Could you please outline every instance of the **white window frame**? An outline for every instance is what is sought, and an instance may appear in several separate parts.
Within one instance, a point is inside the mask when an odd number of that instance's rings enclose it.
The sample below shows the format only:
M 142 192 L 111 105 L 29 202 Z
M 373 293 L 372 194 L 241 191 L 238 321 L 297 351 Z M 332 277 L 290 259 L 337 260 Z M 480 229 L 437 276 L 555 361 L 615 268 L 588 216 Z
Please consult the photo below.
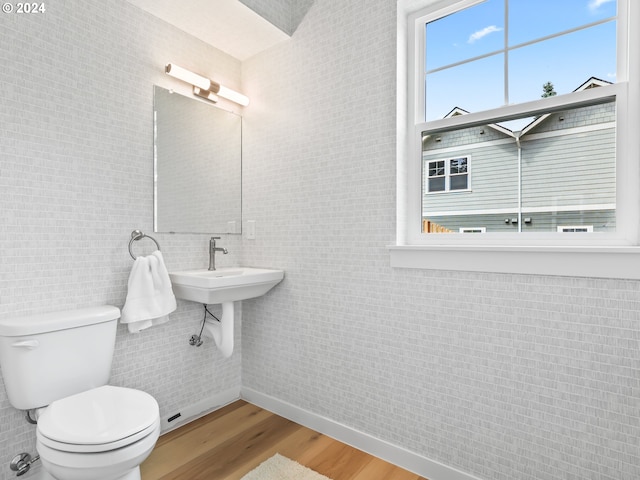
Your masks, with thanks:
M 395 245 L 390 246 L 391 263 L 394 267 L 579 276 L 617 278 L 640 278 L 640 142 L 634 133 L 640 130 L 640 50 L 640 3 L 636 0 L 618 0 L 618 68 L 616 84 L 489 110 L 424 123 L 424 112 L 418 108 L 424 104 L 424 89 L 420 65 L 424 56 L 424 23 L 481 2 L 483 0 L 398 0 L 397 159 L 397 237 Z M 485 125 L 505 118 L 528 114 L 540 114 L 593 103 L 604 96 L 617 99 L 617 142 L 616 189 L 617 231 L 613 233 L 591 233 L 587 235 L 559 235 L 555 233 L 486 233 L 482 235 L 431 235 L 421 233 L 423 165 L 420 139 L 424 131 L 434 132 L 474 124 Z
M 444 190 L 429 191 L 429 179 L 434 177 L 430 177 L 427 172 L 424 177 L 424 192 L 429 195 L 434 195 L 447 194 L 459 192 L 467 192 L 471 190 L 470 180 L 471 180 L 470 170 L 471 166 L 471 155 L 460 155 L 453 157 L 445 157 L 427 160 L 423 160 L 425 167 L 425 171 L 428 172 L 428 164 L 436 162 L 444 162 L 444 172 L 445 186 Z M 450 161 L 458 159 L 465 159 L 467 163 L 467 171 L 462 174 L 451 174 L 451 166 Z M 460 176 L 465 175 L 467 179 L 467 186 L 463 189 L 451 189 L 451 176 Z

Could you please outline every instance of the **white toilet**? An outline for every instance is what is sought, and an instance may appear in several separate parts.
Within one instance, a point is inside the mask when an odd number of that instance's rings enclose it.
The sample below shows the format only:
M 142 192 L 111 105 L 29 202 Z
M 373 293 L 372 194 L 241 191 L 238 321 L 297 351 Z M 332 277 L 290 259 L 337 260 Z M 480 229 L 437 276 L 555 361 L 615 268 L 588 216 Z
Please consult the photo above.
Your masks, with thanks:
M 0 321 L 0 366 L 9 400 L 14 407 L 21 410 L 34 410 L 38 421 L 36 446 L 45 472 L 44 479 L 71 480 L 140 480 L 139 465 L 151 452 L 159 436 L 160 424 L 158 404 L 152 396 L 142 391 L 105 385 L 109 378 L 114 348 L 119 309 L 112 306 L 97 307 L 4 320 Z

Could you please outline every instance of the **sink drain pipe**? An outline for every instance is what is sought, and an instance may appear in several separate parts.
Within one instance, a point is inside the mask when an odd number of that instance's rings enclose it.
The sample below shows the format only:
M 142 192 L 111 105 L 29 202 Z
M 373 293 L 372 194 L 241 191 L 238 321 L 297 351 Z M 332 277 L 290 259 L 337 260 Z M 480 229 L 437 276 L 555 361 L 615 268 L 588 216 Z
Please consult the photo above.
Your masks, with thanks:
M 234 346 L 234 302 L 222 302 L 222 317 L 220 321 L 213 321 L 206 318 L 204 328 L 205 336 L 212 338 L 224 357 L 227 358 L 231 356 Z
M 203 304 L 205 312 L 202 327 L 198 335 L 192 335 L 189 341 L 190 345 L 198 347 L 203 344 L 202 337 L 203 331 L 206 337 L 212 338 L 224 357 L 226 358 L 230 357 L 233 351 L 234 343 L 234 302 L 222 302 L 222 318 L 219 319 L 209 311 L 206 304 Z M 207 318 L 209 314 L 213 319 Z

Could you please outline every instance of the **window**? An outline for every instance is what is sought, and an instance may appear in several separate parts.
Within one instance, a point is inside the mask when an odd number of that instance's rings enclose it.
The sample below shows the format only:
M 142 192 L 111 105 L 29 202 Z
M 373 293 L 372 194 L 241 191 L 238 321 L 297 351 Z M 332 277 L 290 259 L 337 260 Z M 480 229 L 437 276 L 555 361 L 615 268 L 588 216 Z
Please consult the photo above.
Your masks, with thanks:
M 443 160 L 435 160 L 427 161 L 424 170 L 426 172 L 425 193 L 445 192 L 464 190 L 468 190 L 468 171 L 469 157 L 462 157 Z
M 443 16 L 437 14 L 425 17 L 418 28 L 424 29 L 424 52 L 421 57 L 419 84 L 424 84 L 423 128 L 419 133 L 422 144 L 422 157 L 427 178 L 423 187 L 423 217 L 453 231 L 471 226 L 480 220 L 490 232 L 505 233 L 557 232 L 557 226 L 580 219 L 597 225 L 595 232 L 616 232 L 616 194 L 615 175 L 616 157 L 616 100 L 612 101 L 606 87 L 614 85 L 616 74 L 616 1 L 600 2 L 590 7 L 586 0 L 566 0 L 541 14 L 542 2 L 527 2 L 520 0 L 484 0 Z M 470 113 L 499 109 L 504 105 L 527 102 L 534 102 L 515 118 L 505 117 L 481 125 L 463 120 Z M 473 192 L 465 197 L 436 198 L 429 195 L 435 192 L 450 192 L 468 189 L 467 156 L 440 161 L 442 153 L 461 154 L 472 150 L 476 157 L 477 181 Z M 530 111 L 548 103 L 543 100 L 561 93 L 587 92 L 595 94 L 588 103 L 566 104 L 559 111 L 549 109 L 540 115 Z M 440 119 L 457 121 L 455 127 L 443 130 L 429 125 Z M 516 215 L 519 221 L 507 224 L 500 219 L 506 214 Z M 524 227 L 521 220 L 524 213 L 533 220 Z
M 410 251 L 423 255 L 437 253 L 444 268 L 454 268 L 455 257 L 464 257 L 462 270 L 497 271 L 486 266 L 474 267 L 459 251 L 524 252 L 540 253 L 588 251 L 637 253 L 639 236 L 640 147 L 632 132 L 640 130 L 640 115 L 633 106 L 640 97 L 638 77 L 640 7 L 631 0 L 540 0 L 533 2 L 518 0 L 399 0 L 399 30 L 406 31 L 408 51 L 399 46 L 399 79 L 406 78 L 406 98 L 399 81 L 399 117 L 399 138 L 407 137 L 407 143 L 398 147 L 398 248 L 392 248 L 392 266 L 432 267 L 431 261 L 395 261 Z
M 428 162 L 427 173 L 428 171 L 428 182 L 426 186 L 426 192 L 436 192 L 443 191 L 447 190 L 446 185 L 446 178 L 445 167 L 446 161 L 442 160 L 436 161 Z
M 593 226 L 591 225 L 585 225 L 583 226 L 559 226 L 557 227 L 557 231 L 563 233 L 586 233 L 593 232 Z

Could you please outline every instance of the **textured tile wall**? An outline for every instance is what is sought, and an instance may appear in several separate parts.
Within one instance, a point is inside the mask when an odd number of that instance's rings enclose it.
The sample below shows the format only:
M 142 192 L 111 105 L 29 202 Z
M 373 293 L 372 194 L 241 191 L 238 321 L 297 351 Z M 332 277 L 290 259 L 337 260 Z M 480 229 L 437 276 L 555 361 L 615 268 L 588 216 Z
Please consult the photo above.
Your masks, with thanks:
M 640 479 L 640 353 L 640 283 L 631 281 L 391 269 L 385 246 L 393 242 L 395 233 L 395 3 L 384 0 L 357 2 L 317 0 L 290 41 L 243 63 L 243 84 L 254 103 L 246 112 L 244 217 L 256 220 L 257 240 L 244 240 L 244 263 L 285 268 L 286 279 L 266 297 L 243 303 L 243 385 L 309 410 L 487 480 Z
M 244 4 L 260 15 L 281 30 L 290 35 L 295 29 L 292 25 L 292 0 L 272 0 L 269 2 L 264 2 L 253 0 L 239 0 Z
M 270 0 L 268 3 L 260 0 L 239 0 L 244 4 L 267 20 L 275 26 L 289 35 L 293 34 L 314 1 L 315 0 Z
M 288 274 L 283 283 L 263 299 L 244 303 L 242 383 L 485 479 L 634 479 L 640 477 L 638 452 L 640 376 L 639 283 L 626 281 L 477 274 L 389 269 L 386 245 L 393 241 L 395 228 L 395 3 L 386 1 L 348 2 L 317 0 L 290 41 L 245 63 L 242 76 L 252 100 L 245 122 L 245 218 L 257 220 L 257 238 L 240 244 L 238 237 L 224 238 L 232 253 L 221 261 L 284 267 Z M 106 5 L 78 0 L 52 5 L 44 17 L 1 16 L 2 94 L 0 114 L 0 316 L 24 314 L 107 303 L 122 306 L 131 262 L 126 247 L 131 229 L 152 230 L 151 112 L 153 83 L 169 86 L 159 67 L 169 60 L 207 69 L 234 85 L 240 76 L 237 62 L 119 1 Z M 213 350 L 191 349 L 185 341 L 197 328 L 201 309 L 182 301 L 171 323 L 135 337 L 120 327 L 112 383 L 146 389 L 157 397 L 165 415 L 186 402 L 239 385 L 239 354 L 224 362 Z M 0 388 L 0 480 L 13 478 L 6 465 L 15 453 L 34 450 L 33 429 L 9 405 Z M 206 235 L 157 235 L 170 268 L 196 268 L 206 262 Z
M 215 77 L 233 87 L 239 87 L 240 62 L 131 6 L 123 0 L 107 2 L 71 0 L 64 2 L 46 2 L 46 13 L 29 15 L 3 14 L 0 18 L 0 83 L 3 89 L 0 98 L 0 316 L 7 317 L 104 304 L 123 305 L 132 261 L 126 248 L 133 228 L 153 233 L 153 84 L 178 90 L 184 88 L 163 73 L 164 63 L 173 61 Z M 201 306 L 181 301 L 170 323 L 134 336 L 119 326 L 111 383 L 147 390 L 159 400 L 162 416 L 240 384 L 240 348 L 230 360 L 223 360 L 210 343 L 198 349 L 188 346 L 188 337 L 199 329 Z M 14 478 L 7 464 L 20 451 L 35 452 L 35 431 L 7 401 L 4 386 L 0 386 L 0 480 Z M 204 267 L 207 263 L 208 235 L 157 235 L 169 269 Z M 225 235 L 221 243 L 231 251 L 219 261 L 229 265 L 238 260 L 240 238 Z M 136 254 L 151 253 L 153 244 L 146 239 L 134 245 Z

